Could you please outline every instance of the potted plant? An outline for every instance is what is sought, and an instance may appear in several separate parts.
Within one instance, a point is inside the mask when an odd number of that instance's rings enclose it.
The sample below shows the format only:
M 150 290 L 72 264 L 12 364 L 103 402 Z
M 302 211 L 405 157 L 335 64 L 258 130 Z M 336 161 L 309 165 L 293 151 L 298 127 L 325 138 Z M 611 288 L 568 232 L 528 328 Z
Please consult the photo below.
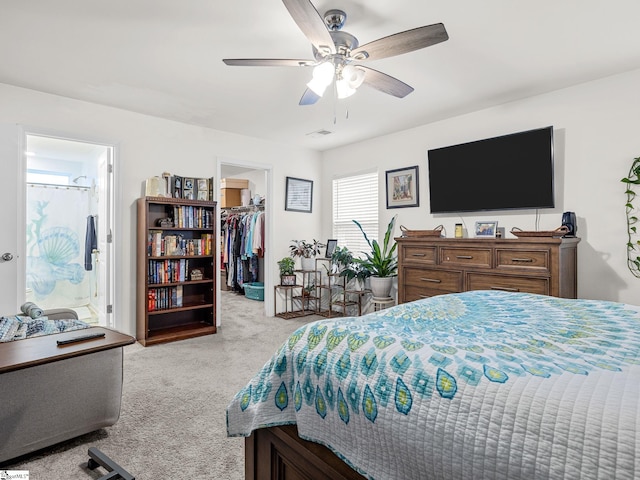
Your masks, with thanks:
M 295 260 L 291 257 L 285 257 L 277 262 L 279 269 L 280 273 L 281 285 L 286 286 L 292 286 L 296 285 L 296 276 L 294 272 L 295 264 Z
M 307 271 L 315 270 L 314 260 L 315 256 L 321 252 L 321 249 L 325 247 L 326 245 L 314 239 L 312 243 L 305 240 L 292 240 L 290 246 L 290 251 L 291 257 L 301 257 L 301 269 Z
M 353 264 L 353 255 L 351 251 L 346 247 L 342 247 L 336 246 L 331 256 L 331 260 L 332 270 L 330 273 L 341 273 L 351 265 Z
M 392 287 L 393 277 L 397 275 L 397 257 L 395 253 L 397 245 L 393 239 L 393 234 L 395 226 L 396 215 L 389 221 L 382 246 L 376 240 L 370 241 L 359 222 L 352 220 L 359 228 L 371 249 L 371 252 L 362 252 L 366 255 L 364 259 L 355 258 L 354 261 L 369 272 L 370 276 L 372 294 L 374 298 L 388 298 Z
M 347 266 L 340 272 L 340 276 L 346 278 L 347 285 L 351 280 L 356 280 L 356 285 L 355 290 L 363 290 L 367 278 L 371 277 L 371 273 L 365 266 L 360 263 L 356 263 L 354 259 L 354 262 Z

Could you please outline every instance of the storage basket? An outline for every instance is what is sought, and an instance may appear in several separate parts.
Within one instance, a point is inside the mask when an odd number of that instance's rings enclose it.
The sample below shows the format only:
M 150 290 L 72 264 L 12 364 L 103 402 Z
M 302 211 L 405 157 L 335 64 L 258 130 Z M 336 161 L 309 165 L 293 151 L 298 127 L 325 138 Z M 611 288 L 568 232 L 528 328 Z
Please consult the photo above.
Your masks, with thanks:
M 432 230 L 410 230 L 405 227 L 401 224 L 400 228 L 403 237 L 438 237 L 442 236 L 443 229 L 443 225 L 439 225 Z
M 253 282 L 251 283 L 244 283 L 243 285 L 246 297 L 253 300 L 264 301 L 264 282 Z

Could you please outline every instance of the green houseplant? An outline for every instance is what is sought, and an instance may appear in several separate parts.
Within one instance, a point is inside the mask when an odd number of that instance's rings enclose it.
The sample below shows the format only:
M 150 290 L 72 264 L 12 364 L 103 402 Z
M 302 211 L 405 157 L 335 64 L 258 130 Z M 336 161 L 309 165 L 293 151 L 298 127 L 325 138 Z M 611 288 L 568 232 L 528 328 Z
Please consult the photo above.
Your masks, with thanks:
M 636 238 L 639 233 L 635 224 L 639 221 L 637 215 L 638 210 L 632 203 L 636 195 L 633 189 L 634 186 L 640 185 L 640 157 L 637 157 L 632 164 L 628 176 L 620 180 L 628 186 L 625 192 L 627 199 L 626 203 L 627 231 L 628 236 L 627 245 L 627 264 L 629 269 L 633 275 L 640 278 L 640 240 L 634 240 L 634 235 Z
M 313 260 L 317 254 L 319 254 L 326 245 L 314 239 L 312 243 L 305 240 L 292 240 L 289 248 L 291 257 L 300 257 L 303 270 L 314 270 Z
M 357 225 L 371 249 L 371 252 L 363 252 L 366 258 L 360 259 L 356 258 L 353 260 L 369 273 L 371 277 L 371 287 L 374 298 L 385 298 L 389 297 L 392 286 L 393 277 L 397 275 L 397 268 L 398 266 L 396 252 L 397 245 L 393 238 L 393 233 L 395 228 L 396 216 L 394 216 L 388 224 L 382 245 L 375 240 L 370 240 L 363 229 L 360 223 L 355 220 L 352 221 Z
M 281 285 L 296 285 L 296 277 L 294 272 L 295 266 L 295 260 L 291 257 L 285 257 L 277 262 L 279 268 L 281 281 Z
M 336 247 L 332 255 L 332 263 L 340 277 L 345 277 L 347 285 L 353 279 L 357 280 L 359 289 L 362 289 L 364 282 L 371 274 L 364 265 L 357 263 L 351 251 L 346 247 Z

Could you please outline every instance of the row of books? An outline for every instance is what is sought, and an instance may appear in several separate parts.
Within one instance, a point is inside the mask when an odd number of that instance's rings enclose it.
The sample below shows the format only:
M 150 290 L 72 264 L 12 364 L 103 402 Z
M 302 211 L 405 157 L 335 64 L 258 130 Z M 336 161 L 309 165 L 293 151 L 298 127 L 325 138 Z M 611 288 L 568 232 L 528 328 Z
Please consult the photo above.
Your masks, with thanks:
M 148 240 L 147 249 L 148 255 L 153 257 L 166 256 L 175 256 L 186 255 L 191 256 L 208 255 L 212 255 L 213 251 L 213 234 L 202 234 L 200 238 L 192 239 L 188 239 L 181 235 L 163 235 L 163 231 L 150 231 Z
M 168 287 L 150 288 L 148 291 L 148 311 L 152 311 L 183 307 L 183 286 L 175 286 L 173 287 Z
M 173 217 L 174 227 L 179 228 L 212 228 L 214 220 L 214 213 L 211 208 L 207 208 L 187 205 L 174 205 Z
M 148 284 L 154 284 L 171 283 L 184 282 L 188 280 L 189 264 L 189 260 L 185 259 L 180 259 L 170 260 L 150 260 L 148 263 Z

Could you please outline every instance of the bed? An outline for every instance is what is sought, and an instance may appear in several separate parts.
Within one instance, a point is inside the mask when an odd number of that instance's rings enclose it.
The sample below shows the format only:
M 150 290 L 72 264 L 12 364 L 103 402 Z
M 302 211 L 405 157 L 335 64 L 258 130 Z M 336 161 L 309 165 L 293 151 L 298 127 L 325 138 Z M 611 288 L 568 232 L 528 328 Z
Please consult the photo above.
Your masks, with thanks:
M 297 329 L 227 407 L 227 435 L 246 437 L 246 478 L 503 479 L 632 479 L 640 476 L 640 322 L 640 307 L 605 301 L 565 299 L 530 294 L 495 291 L 476 291 L 438 296 L 400 305 L 360 317 L 319 320 Z

